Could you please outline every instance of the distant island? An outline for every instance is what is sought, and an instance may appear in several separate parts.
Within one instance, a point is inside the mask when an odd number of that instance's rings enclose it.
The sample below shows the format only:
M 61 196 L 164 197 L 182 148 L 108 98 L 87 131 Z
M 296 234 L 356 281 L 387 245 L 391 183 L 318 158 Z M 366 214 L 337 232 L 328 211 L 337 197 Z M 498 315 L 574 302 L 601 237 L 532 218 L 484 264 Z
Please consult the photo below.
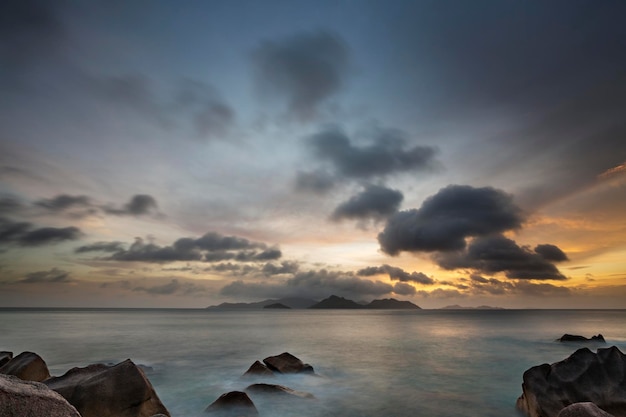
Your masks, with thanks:
M 248 303 L 224 303 L 214 306 L 207 307 L 208 310 L 230 310 L 253 309 L 406 309 L 410 309 L 417 310 L 422 308 L 408 301 L 402 301 L 391 298 L 374 300 L 369 303 L 358 303 L 352 300 L 334 295 L 331 296 L 318 302 L 314 300 L 303 298 L 293 298 L 271 299 L 258 302 Z
M 504 308 L 500 307 L 496 307 L 484 305 L 474 307 L 455 305 L 451 305 L 440 308 L 440 309 L 447 310 L 504 310 Z

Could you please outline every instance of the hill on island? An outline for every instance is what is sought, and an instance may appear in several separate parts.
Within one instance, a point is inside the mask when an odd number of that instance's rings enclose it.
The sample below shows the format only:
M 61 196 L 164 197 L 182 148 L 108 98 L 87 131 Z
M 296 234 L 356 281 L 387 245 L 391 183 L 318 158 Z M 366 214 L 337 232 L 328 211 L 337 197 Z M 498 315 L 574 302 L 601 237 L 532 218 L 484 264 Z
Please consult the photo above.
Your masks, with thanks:
M 402 301 L 391 298 L 374 300 L 369 303 L 359 303 L 352 300 L 334 295 L 318 302 L 309 299 L 293 297 L 292 298 L 270 299 L 258 302 L 248 303 L 224 303 L 206 308 L 210 310 L 230 310 L 253 309 L 304 309 L 308 308 L 315 309 L 421 309 L 420 307 L 408 301 Z
M 273 304 L 281 304 L 292 309 L 305 309 L 317 303 L 317 301 L 310 299 L 298 297 L 285 297 L 287 298 L 275 299 L 269 299 L 257 302 L 247 303 L 230 303 L 226 302 L 221 304 L 207 307 L 208 310 L 230 310 L 253 309 L 261 309 Z
M 392 298 L 386 299 L 374 300 L 368 304 L 360 304 L 345 298 L 332 295 L 331 296 L 310 307 L 312 309 L 420 309 L 420 307 L 408 301 L 400 301 Z

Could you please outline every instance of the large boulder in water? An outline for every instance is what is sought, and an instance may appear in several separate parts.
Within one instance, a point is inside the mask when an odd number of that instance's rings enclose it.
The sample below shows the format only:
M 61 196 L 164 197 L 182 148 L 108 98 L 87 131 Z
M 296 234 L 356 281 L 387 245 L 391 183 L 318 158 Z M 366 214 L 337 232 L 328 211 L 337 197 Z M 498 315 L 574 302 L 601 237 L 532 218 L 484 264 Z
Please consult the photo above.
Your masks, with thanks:
M 0 374 L 11 375 L 26 381 L 31 381 L 40 382 L 50 377 L 50 374 L 47 366 L 44 360 L 37 354 L 30 352 L 22 352 L 22 353 L 6 362 L 0 369 Z
M 60 394 L 79 411 L 82 417 L 150 417 L 156 414 L 163 414 L 169 416 L 169 413 L 158 397 L 153 387 L 141 369 L 129 359 L 114 366 L 109 366 L 100 364 L 92 365 L 82 368 L 73 368 L 62 376 L 45 381 L 46 385 Z
M 0 367 L 1 367 L 13 358 L 13 353 L 8 351 L 0 351 Z
M 571 404 L 579 402 L 592 402 L 605 411 L 617 417 L 626 417 L 626 356 L 616 347 L 599 349 L 596 354 L 586 348 L 580 349 L 564 360 L 551 365 L 545 364 L 530 368 L 523 374 L 523 394 L 517 401 L 517 407 L 531 417 L 556 417 L 562 409 Z
M 614 416 L 606 412 L 598 407 L 598 406 L 591 402 L 581 402 L 572 404 L 564 408 L 559 412 L 558 417 L 614 417 Z
M 271 377 L 275 377 L 274 373 L 266 366 L 257 360 L 250 367 L 244 374 L 243 376 L 248 377 L 258 376 Z
M 282 353 L 282 354 L 265 358 L 263 361 L 270 370 L 284 374 L 289 373 L 314 373 L 313 367 L 309 364 L 305 364 L 298 358 L 287 352 Z
M 254 417 L 258 416 L 258 412 L 254 404 L 245 392 L 237 391 L 234 391 L 223 394 L 206 408 L 205 412 L 218 417 Z
M 81 417 L 77 410 L 71 405 L 60 395 L 41 383 L 22 380 L 14 376 L 0 375 L 0 416 L 5 417 Z
M 261 383 L 256 383 L 258 384 L 253 384 L 247 387 L 246 390 L 251 393 L 263 394 L 278 395 L 285 397 L 292 398 L 298 398 L 315 399 L 314 395 L 310 393 L 301 391 L 297 391 L 287 387 L 280 385 Z

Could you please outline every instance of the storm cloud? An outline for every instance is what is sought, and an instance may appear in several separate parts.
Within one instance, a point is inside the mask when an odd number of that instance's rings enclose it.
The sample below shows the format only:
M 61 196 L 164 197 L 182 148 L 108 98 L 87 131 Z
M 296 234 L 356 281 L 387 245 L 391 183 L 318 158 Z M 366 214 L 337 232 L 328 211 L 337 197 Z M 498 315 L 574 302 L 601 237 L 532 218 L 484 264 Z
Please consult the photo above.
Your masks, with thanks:
M 436 159 L 437 149 L 429 146 L 419 146 L 407 147 L 407 141 L 403 133 L 396 130 L 376 130 L 371 144 L 361 146 L 353 143 L 348 135 L 337 127 L 324 129 L 308 139 L 308 143 L 319 160 L 330 164 L 334 170 L 336 176 L 352 179 L 360 179 L 383 178 L 390 175 L 407 172 L 430 171 L 439 167 Z
M 476 188 L 469 186 L 451 185 L 442 189 L 436 194 L 426 199 L 420 208 L 399 212 L 390 217 L 383 231 L 377 237 L 383 251 L 391 255 L 396 255 L 403 251 L 416 252 L 421 251 L 426 252 L 459 250 L 465 248 L 467 237 L 484 236 L 509 230 L 520 228 L 524 220 L 523 212 L 514 204 L 511 195 L 490 187 Z
M 114 208 L 106 206 L 102 208 L 107 214 L 122 215 L 129 215 L 138 216 L 148 214 L 154 212 L 158 207 L 156 200 L 152 196 L 145 194 L 137 194 L 132 197 L 130 201 L 121 208 Z
M 421 272 L 412 272 L 410 273 L 400 268 L 385 264 L 378 267 L 368 267 L 357 271 L 357 275 L 362 276 L 372 276 L 382 274 L 387 274 L 391 280 L 397 280 L 403 282 L 412 282 L 427 285 L 431 285 L 435 283 L 433 279 Z
M 366 219 L 381 220 L 397 212 L 400 205 L 403 199 L 403 195 L 400 191 L 391 189 L 380 185 L 366 185 L 363 191 L 340 204 L 333 212 L 331 219 L 337 221 L 344 219 L 354 219 L 361 220 Z
M 328 99 L 344 85 L 350 62 L 350 54 L 347 46 L 339 36 L 333 33 L 322 31 L 307 33 L 303 33 L 275 41 L 265 41 L 254 50 L 252 55 L 259 89 L 264 96 L 275 96 L 286 99 L 289 113 L 302 121 L 310 120 L 315 116 L 321 103 Z
M 473 239 L 465 250 L 454 252 L 440 253 L 433 256 L 438 265 L 449 270 L 465 268 L 490 274 L 503 272 L 507 278 L 527 280 L 563 280 L 567 279 L 552 262 L 554 262 L 555 254 L 559 254 L 559 260 L 567 260 L 565 254 L 557 247 L 553 245 L 539 245 L 533 252 L 529 247 L 520 246 L 512 240 L 500 235 L 480 237 Z

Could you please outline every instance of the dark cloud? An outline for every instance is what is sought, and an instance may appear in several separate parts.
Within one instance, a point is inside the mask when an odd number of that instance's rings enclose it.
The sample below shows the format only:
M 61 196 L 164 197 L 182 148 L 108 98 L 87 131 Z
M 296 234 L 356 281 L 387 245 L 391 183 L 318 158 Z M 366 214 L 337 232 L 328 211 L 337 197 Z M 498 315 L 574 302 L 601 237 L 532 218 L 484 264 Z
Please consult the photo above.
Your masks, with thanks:
M 264 275 L 269 276 L 285 274 L 294 274 L 298 271 L 300 266 L 298 262 L 293 262 L 285 261 L 278 265 L 271 263 L 266 263 L 263 267 L 261 271 Z
M 413 282 L 426 285 L 430 285 L 436 283 L 433 279 L 421 272 L 412 272 L 410 273 L 400 268 L 385 264 L 378 267 L 368 267 L 357 271 L 357 275 L 362 276 L 372 276 L 381 274 L 385 274 L 389 275 L 389 279 L 396 280 L 403 282 Z
M 407 141 L 403 133 L 396 130 L 376 130 L 372 144 L 361 146 L 353 144 L 348 136 L 341 129 L 336 128 L 329 128 L 310 137 L 309 143 L 313 150 L 316 157 L 331 164 L 337 175 L 343 178 L 361 179 L 380 178 L 394 174 L 406 172 L 429 171 L 438 167 L 435 157 L 437 152 L 436 148 L 425 146 L 415 146 L 407 149 Z
M 340 90 L 344 83 L 350 61 L 348 48 L 339 36 L 328 32 L 320 31 L 311 33 L 304 33 L 280 40 L 264 42 L 253 51 L 253 61 L 257 74 L 257 81 L 261 92 L 267 96 L 276 96 L 287 99 L 289 113 L 301 120 L 308 120 L 314 117 L 320 104 Z
M 554 245 L 550 244 L 540 244 L 535 247 L 534 250 L 537 254 L 541 255 L 545 260 L 554 262 L 558 262 L 565 261 L 569 260 L 567 256 L 561 249 Z
M 75 253 L 103 252 L 117 252 L 123 250 L 123 242 L 97 242 L 92 244 L 88 245 L 81 246 L 75 249 Z
M 567 279 L 552 262 L 552 259 L 547 258 L 542 254 L 523 246 L 519 246 L 512 240 L 500 235 L 479 237 L 472 240 L 468 247 L 463 251 L 440 253 L 433 256 L 438 265 L 448 270 L 465 268 L 490 274 L 497 273 L 504 273 L 507 278 L 515 279 L 556 280 L 563 280 Z
M 39 246 L 58 243 L 71 240 L 76 240 L 82 236 L 82 232 L 77 227 L 69 227 L 63 228 L 47 227 L 35 228 L 33 224 L 28 222 L 16 222 L 6 218 L 0 218 L 0 245 L 4 244 L 8 245 L 12 244 L 22 246 Z
M 12 243 L 19 239 L 19 237 L 26 233 L 27 231 L 31 229 L 33 225 L 27 222 L 16 222 L 9 219 L 0 217 L 0 244 Z
M 39 271 L 30 273 L 24 278 L 19 281 L 21 283 L 33 284 L 48 283 L 66 283 L 74 281 L 70 277 L 70 273 L 66 271 L 60 270 L 56 268 L 53 268 L 47 271 Z
M 67 35 L 66 30 L 58 15 L 56 8 L 62 1 L 53 3 L 43 0 L 5 0 L 0 8 L 0 61 L 9 69 L 18 71 L 40 63 L 59 51 L 60 46 L 65 42 Z
M 391 189 L 380 185 L 366 185 L 363 191 L 352 197 L 347 201 L 340 204 L 334 211 L 331 217 L 333 220 L 352 219 L 362 220 L 366 219 L 381 220 L 397 212 L 400 205 L 403 199 L 403 195 L 400 191 Z
M 414 286 L 411 285 L 404 282 L 396 282 L 393 287 L 393 291 L 395 294 L 402 295 L 415 295 L 417 292 Z
M 296 178 L 295 187 L 297 191 L 311 192 L 317 194 L 324 194 L 331 190 L 335 185 L 335 178 L 330 174 L 324 171 L 314 171 L 312 172 L 299 172 Z
M 100 242 L 75 249 L 78 253 L 93 252 L 98 251 L 112 253 L 106 260 L 163 263 L 179 261 L 193 261 L 216 262 L 231 260 L 239 262 L 260 262 L 279 259 L 283 254 L 277 247 L 268 247 L 265 243 L 251 241 L 247 239 L 234 236 L 226 236 L 213 232 L 209 232 L 199 238 L 181 238 L 177 240 L 170 246 L 160 246 L 151 242 L 147 242 L 141 238 L 135 238 L 135 242 L 126 250 L 119 242 Z
M 35 202 L 34 205 L 53 211 L 60 211 L 65 210 L 69 208 L 76 207 L 85 207 L 91 205 L 90 199 L 86 196 L 81 195 L 79 196 L 74 196 L 62 194 L 50 199 L 42 199 Z
M 138 216 L 148 214 L 159 209 L 156 200 L 152 196 L 144 194 L 137 194 L 132 197 L 131 200 L 120 209 L 109 207 L 103 207 L 104 211 L 109 214 L 120 215 L 129 215 Z
M 24 206 L 20 200 L 14 197 L 9 196 L 0 197 L 0 214 L 15 214 L 19 212 L 24 209 Z
M 79 228 L 75 227 L 56 228 L 54 227 L 42 227 L 24 233 L 15 241 L 22 246 L 39 246 L 58 243 L 65 241 L 77 240 L 83 235 Z
M 514 204 L 511 196 L 499 190 L 490 187 L 476 188 L 469 186 L 451 185 L 442 189 L 436 194 L 426 199 L 420 208 L 398 212 L 389 219 L 383 231 L 377 237 L 383 251 L 391 255 L 396 255 L 402 251 L 414 252 L 419 251 L 429 252 L 458 250 L 466 247 L 466 238 L 497 233 L 521 227 L 524 218 L 520 209 Z

